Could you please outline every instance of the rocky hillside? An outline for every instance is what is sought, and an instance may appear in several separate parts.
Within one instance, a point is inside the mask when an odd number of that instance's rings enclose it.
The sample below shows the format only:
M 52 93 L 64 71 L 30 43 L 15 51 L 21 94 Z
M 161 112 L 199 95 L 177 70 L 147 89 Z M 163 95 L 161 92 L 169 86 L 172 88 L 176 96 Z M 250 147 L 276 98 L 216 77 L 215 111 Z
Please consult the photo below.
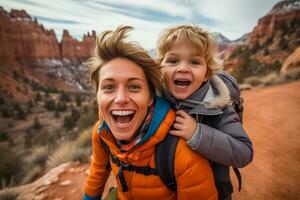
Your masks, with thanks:
M 258 24 L 254 27 L 253 31 L 249 33 L 248 39 L 243 43 L 233 45 L 229 44 L 229 48 L 225 52 L 224 60 L 225 68 L 229 70 L 236 70 L 233 75 L 237 76 L 238 80 L 241 81 L 248 76 L 257 76 L 266 74 L 275 71 L 279 72 L 282 64 L 289 55 L 294 52 L 296 48 L 300 46 L 300 0 L 284 0 L 274 5 L 270 12 L 258 20 Z
M 23 10 L 12 10 L 9 12 L 0 7 L 0 70 L 1 74 L 0 85 L 0 96 L 10 97 L 17 101 L 28 100 L 28 96 L 32 93 L 32 83 L 41 87 L 56 88 L 67 91 L 85 91 L 90 89 L 88 82 L 86 69 L 81 64 L 89 58 L 93 42 L 96 36 L 95 30 L 83 36 L 82 41 L 73 38 L 66 29 L 64 30 L 62 39 L 58 42 L 55 32 L 47 29 Z

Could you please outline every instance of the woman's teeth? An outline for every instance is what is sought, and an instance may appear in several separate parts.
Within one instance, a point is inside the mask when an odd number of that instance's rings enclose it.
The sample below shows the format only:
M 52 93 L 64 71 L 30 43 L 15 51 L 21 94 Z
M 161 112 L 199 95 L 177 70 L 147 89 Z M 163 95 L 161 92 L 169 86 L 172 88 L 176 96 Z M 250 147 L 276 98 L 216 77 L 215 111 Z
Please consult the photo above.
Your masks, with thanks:
M 117 126 L 121 127 L 125 127 L 128 126 L 133 117 L 135 112 L 133 111 L 127 111 L 129 110 L 123 111 L 119 110 L 115 110 L 111 112 L 112 116 L 114 120 L 117 125 Z
M 118 110 L 120 111 L 115 110 L 113 111 L 112 112 L 113 115 L 123 116 L 130 115 L 134 113 L 134 111 L 122 111 Z

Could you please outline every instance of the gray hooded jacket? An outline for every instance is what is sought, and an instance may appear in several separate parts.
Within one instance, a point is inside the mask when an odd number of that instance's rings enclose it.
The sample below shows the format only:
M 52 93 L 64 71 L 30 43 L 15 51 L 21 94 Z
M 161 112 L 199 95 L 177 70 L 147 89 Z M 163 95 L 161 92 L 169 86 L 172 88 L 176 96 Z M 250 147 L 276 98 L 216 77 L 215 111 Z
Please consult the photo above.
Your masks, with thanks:
M 164 93 L 164 97 L 172 104 L 174 108 L 184 110 L 191 115 L 195 116 L 198 122 L 198 126 L 196 131 L 191 140 L 187 141 L 187 144 L 193 149 L 214 163 L 212 166 L 216 180 L 221 181 L 225 181 L 230 180 L 229 175 L 229 166 L 240 168 L 245 166 L 251 162 L 253 158 L 253 154 L 252 143 L 246 133 L 241 123 L 238 115 L 231 105 L 231 100 L 234 95 L 239 96 L 239 90 L 230 85 L 231 81 L 226 74 L 217 74 L 219 75 L 214 75 L 193 94 L 188 99 L 178 100 L 166 92 Z M 223 82 L 222 79 L 226 79 Z

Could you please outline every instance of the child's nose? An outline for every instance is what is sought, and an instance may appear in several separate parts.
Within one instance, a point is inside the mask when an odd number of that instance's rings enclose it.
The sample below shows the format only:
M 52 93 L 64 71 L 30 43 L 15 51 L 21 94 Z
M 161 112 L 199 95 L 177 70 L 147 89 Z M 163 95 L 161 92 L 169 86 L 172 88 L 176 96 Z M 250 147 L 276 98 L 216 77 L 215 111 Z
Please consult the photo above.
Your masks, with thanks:
M 188 72 L 189 70 L 189 64 L 185 62 L 184 62 L 180 63 L 180 64 L 177 69 L 178 72 Z

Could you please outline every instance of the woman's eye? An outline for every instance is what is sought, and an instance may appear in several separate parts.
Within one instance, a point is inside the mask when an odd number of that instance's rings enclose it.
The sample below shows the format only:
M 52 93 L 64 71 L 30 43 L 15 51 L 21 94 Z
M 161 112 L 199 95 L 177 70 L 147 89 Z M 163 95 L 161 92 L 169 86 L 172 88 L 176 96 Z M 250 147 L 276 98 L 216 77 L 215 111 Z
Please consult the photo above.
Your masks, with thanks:
M 110 84 L 108 85 L 101 86 L 103 87 L 101 89 L 105 92 L 110 92 L 114 91 L 115 87 L 114 85 Z
M 130 91 L 136 92 L 140 90 L 142 88 L 138 85 L 129 85 L 129 87 L 128 87 Z

